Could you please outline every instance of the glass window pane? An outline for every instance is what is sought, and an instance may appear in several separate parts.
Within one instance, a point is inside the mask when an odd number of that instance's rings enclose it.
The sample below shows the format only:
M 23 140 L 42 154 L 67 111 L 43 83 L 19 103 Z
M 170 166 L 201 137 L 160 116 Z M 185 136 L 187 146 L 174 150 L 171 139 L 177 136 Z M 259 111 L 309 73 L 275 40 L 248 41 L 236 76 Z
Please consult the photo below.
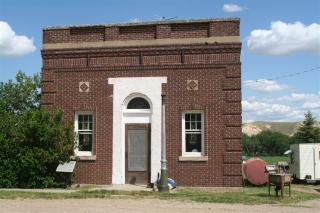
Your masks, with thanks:
M 78 122 L 78 129 L 80 130 L 84 129 L 83 128 L 82 122 Z
M 84 122 L 83 125 L 83 130 L 88 130 L 89 128 L 89 126 L 87 122 Z
M 191 121 L 195 121 L 196 120 L 196 116 L 193 112 L 191 115 Z
M 196 119 L 197 121 L 201 121 L 201 114 L 199 113 L 196 114 Z
M 189 130 L 190 128 L 190 122 L 186 122 L 185 125 L 185 129 Z
M 89 122 L 92 122 L 92 115 L 89 115 Z
M 190 121 L 190 114 L 185 114 L 185 121 Z
M 93 124 L 91 122 L 89 125 L 89 129 L 92 130 L 93 128 Z
M 201 122 L 197 122 L 197 129 L 201 130 Z
M 138 98 L 134 98 L 128 103 L 127 108 L 128 109 L 150 109 L 150 105 L 149 105 L 148 101 L 143 98 L 137 97 Z
M 79 148 L 78 146 L 79 151 L 92 151 L 92 134 L 87 134 L 79 133 Z
M 78 122 L 82 122 L 83 120 L 83 115 L 79 115 L 78 118 Z
M 184 151 L 189 152 L 201 152 L 201 134 L 190 133 L 186 133 L 186 150 Z
M 191 122 L 191 129 L 196 129 L 196 122 Z

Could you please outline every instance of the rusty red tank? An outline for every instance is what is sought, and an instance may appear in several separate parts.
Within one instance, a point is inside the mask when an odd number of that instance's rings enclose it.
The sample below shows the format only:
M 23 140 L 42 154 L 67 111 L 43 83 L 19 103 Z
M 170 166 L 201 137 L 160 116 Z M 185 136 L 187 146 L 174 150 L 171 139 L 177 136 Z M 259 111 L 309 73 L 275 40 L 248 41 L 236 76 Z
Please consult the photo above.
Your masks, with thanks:
M 256 185 L 263 185 L 267 183 L 268 181 L 268 175 L 266 172 L 266 165 L 267 165 L 265 161 L 259 158 L 254 158 L 251 158 L 244 163 L 243 167 L 243 171 L 246 178 L 251 184 Z

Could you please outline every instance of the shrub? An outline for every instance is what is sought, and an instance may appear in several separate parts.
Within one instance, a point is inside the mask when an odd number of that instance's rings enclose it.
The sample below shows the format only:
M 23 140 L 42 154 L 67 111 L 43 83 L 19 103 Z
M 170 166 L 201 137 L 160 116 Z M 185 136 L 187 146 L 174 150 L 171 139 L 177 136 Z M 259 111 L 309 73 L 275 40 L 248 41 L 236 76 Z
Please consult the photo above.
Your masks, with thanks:
M 6 135 L 0 133 L 0 142 L 2 149 L 0 149 L 0 168 L 1 172 L 0 179 L 0 187 L 42 188 L 45 187 L 65 187 L 70 181 L 65 182 L 63 175 L 55 172 L 59 162 L 67 162 L 73 154 L 74 140 L 73 129 L 72 125 L 65 125 L 63 122 L 62 110 L 52 114 L 42 109 L 35 109 L 27 111 L 19 116 L 16 125 L 12 128 L 17 131 L 13 134 Z
M 55 173 L 56 168 L 60 162 L 67 162 L 73 154 L 74 142 L 74 138 L 73 127 L 63 122 L 63 112 L 59 111 L 52 114 L 40 108 L 40 78 L 37 74 L 31 77 L 27 76 L 23 72 L 18 72 L 15 81 L 10 80 L 5 83 L 0 81 L 0 179 L 0 187 L 12 188 L 13 187 L 33 188 L 54 187 L 63 187 L 70 183 L 70 176 L 66 177 L 62 174 Z

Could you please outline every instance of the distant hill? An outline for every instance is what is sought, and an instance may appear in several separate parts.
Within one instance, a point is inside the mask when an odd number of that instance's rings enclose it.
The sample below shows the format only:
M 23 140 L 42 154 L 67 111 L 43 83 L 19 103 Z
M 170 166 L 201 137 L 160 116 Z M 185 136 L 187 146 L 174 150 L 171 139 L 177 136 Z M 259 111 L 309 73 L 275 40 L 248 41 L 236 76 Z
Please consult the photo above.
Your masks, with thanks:
M 301 123 L 299 122 L 275 122 L 259 121 L 255 121 L 257 122 L 246 123 L 242 124 L 242 132 L 245 133 L 250 136 L 253 135 L 255 135 L 264 130 L 268 130 L 280 132 L 287 135 L 291 136 L 292 135 L 296 132 L 298 128 Z

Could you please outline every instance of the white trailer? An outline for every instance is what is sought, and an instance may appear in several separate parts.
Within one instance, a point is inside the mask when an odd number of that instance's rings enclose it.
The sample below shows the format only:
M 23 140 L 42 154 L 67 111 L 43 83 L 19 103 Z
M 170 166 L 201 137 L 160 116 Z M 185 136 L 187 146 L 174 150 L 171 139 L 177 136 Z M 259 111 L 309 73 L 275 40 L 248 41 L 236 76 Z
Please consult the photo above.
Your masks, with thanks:
M 291 149 L 290 158 L 290 164 L 289 162 L 290 171 L 295 179 L 315 182 L 316 181 L 320 181 L 320 143 L 305 143 L 301 144 L 294 144 L 290 145 L 290 151 Z

